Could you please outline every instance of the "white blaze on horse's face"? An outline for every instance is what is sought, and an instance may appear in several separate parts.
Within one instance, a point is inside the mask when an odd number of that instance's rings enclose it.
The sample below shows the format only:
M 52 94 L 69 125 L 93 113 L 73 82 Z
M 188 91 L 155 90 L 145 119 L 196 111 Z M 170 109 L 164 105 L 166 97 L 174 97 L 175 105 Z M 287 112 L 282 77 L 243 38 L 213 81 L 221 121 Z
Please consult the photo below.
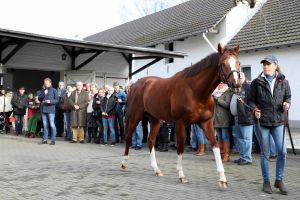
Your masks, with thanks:
M 234 71 L 236 72 L 234 72 L 233 72 L 233 76 L 235 80 L 236 84 L 238 84 L 238 73 L 236 71 L 237 71 L 238 71 L 236 67 L 237 59 L 232 56 L 231 56 L 228 61 L 231 68 L 231 71 Z

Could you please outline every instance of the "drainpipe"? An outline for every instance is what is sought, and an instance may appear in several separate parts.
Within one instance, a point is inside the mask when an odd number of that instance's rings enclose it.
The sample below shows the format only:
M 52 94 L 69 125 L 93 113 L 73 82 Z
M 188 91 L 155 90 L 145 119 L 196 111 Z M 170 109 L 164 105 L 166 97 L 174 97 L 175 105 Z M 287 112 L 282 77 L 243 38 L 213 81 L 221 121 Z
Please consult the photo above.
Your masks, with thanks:
M 208 39 L 206 36 L 206 33 L 210 33 L 209 32 L 207 29 L 206 31 L 202 33 L 202 35 L 205 40 L 212 49 L 216 52 L 218 52 L 216 49 Z

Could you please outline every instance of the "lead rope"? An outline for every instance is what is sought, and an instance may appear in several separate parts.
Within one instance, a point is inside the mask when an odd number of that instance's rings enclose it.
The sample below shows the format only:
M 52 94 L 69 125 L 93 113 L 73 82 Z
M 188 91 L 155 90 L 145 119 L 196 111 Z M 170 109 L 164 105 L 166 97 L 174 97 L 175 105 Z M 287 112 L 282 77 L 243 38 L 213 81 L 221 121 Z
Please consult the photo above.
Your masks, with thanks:
M 266 156 L 264 148 L 264 142 L 263 140 L 261 128 L 259 119 L 257 119 L 257 129 L 258 133 L 257 134 L 261 137 L 259 138 L 260 140 L 261 151 L 263 155 L 269 162 L 273 162 L 274 161 L 270 161 L 270 159 Z M 254 110 L 254 108 L 250 106 L 243 101 L 242 97 L 237 94 L 236 93 L 237 97 L 237 100 L 241 102 L 244 106 L 252 110 Z M 270 135 L 269 136 L 270 138 Z

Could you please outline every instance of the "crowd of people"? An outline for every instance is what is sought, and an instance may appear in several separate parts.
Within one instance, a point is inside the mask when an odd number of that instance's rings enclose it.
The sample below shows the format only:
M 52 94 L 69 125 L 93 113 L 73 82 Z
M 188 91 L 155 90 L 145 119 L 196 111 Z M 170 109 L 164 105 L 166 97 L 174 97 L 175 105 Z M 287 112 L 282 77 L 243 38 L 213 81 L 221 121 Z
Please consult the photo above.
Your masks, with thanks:
M 53 88 L 51 79 L 45 78 L 42 89 L 33 94 L 26 94 L 24 86 L 19 87 L 17 92 L 13 95 L 2 90 L 0 98 L 1 127 L 6 133 L 10 133 L 11 123 L 15 124 L 15 135 L 21 135 L 25 129 L 25 136 L 31 138 L 39 136 L 43 138 L 40 144 L 47 144 L 50 136 L 50 145 L 55 145 L 56 137 L 63 137 L 72 143 L 94 143 L 113 146 L 117 143 L 123 143 L 125 138 L 124 133 L 124 124 L 127 114 L 127 95 L 130 89 L 130 84 L 123 89 L 117 81 L 112 86 L 106 85 L 101 89 L 94 83 L 87 83 L 77 82 L 75 87 L 70 85 L 66 86 L 64 82 L 59 82 L 57 89 Z M 234 90 L 221 82 L 212 95 L 215 100 L 214 124 L 216 137 L 218 141 L 223 162 L 230 162 L 230 152 L 239 152 L 239 159 L 232 161 L 240 165 L 250 165 L 253 161 L 252 157 L 253 147 L 261 153 L 260 160 L 263 179 L 263 192 L 272 193 L 269 175 L 269 166 L 268 159 L 277 158 L 276 169 L 276 179 L 274 187 L 278 188 L 282 194 L 287 194 L 287 190 L 283 182 L 286 153 L 283 137 L 283 112 L 289 109 L 291 96 L 290 88 L 288 82 L 280 71 L 277 59 L 273 56 L 268 56 L 261 61 L 263 68 L 263 72 L 252 83 L 246 79 L 243 73 L 239 74 L 242 87 Z M 196 156 L 204 156 L 207 140 L 203 131 L 196 123 L 186 128 L 186 144 L 191 145 L 190 151 L 194 151 Z M 174 123 L 161 121 L 160 132 L 157 139 L 157 147 L 159 151 L 167 151 L 171 147 L 176 148 Z M 137 125 L 132 138 L 132 148 L 137 150 L 141 149 L 148 136 L 148 123 L 146 117 Z M 26 126 L 22 127 L 25 121 Z

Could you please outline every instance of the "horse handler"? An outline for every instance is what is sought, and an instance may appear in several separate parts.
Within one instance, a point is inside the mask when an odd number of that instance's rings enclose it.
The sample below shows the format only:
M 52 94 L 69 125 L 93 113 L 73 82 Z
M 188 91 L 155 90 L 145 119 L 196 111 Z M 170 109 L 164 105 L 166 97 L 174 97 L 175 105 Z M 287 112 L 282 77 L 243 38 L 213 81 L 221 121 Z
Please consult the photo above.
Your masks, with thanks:
M 290 108 L 291 96 L 290 86 L 284 75 L 280 71 L 276 57 L 271 55 L 264 58 L 261 62 L 263 65 L 263 72 L 252 82 L 250 90 L 249 103 L 251 107 L 255 108 L 253 112 L 257 120 L 257 124 L 261 150 L 260 160 L 263 179 L 263 192 L 271 194 L 272 190 L 270 183 L 269 170 L 269 159 L 268 161 L 270 150 L 270 137 L 272 134 L 278 153 L 276 164 L 276 178 L 274 187 L 279 189 L 280 193 L 287 196 L 288 190 L 283 182 L 284 174 L 284 170 L 286 159 L 286 148 L 284 138 L 284 112 Z

